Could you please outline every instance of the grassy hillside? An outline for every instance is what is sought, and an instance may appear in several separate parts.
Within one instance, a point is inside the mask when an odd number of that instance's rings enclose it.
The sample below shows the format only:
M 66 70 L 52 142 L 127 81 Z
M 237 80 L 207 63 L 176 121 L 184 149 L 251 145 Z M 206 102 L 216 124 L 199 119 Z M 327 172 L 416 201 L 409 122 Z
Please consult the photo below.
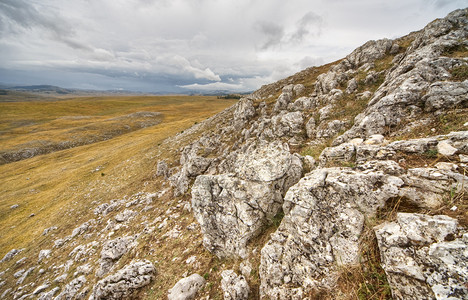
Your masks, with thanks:
M 219 100 L 214 97 L 163 96 L 153 97 L 114 97 L 80 98 L 59 101 L 35 102 L 18 102 L 0 103 L 1 117 L 0 121 L 2 149 L 19 145 L 25 141 L 36 139 L 60 140 L 71 137 L 65 133 L 76 130 L 77 136 L 88 135 L 85 124 L 94 124 L 93 135 L 114 126 L 120 126 L 120 122 L 109 123 L 109 119 L 114 119 L 141 111 L 162 113 L 162 122 L 158 125 L 137 130 L 104 141 L 47 154 L 0 166 L 0 257 L 13 248 L 32 247 L 37 249 L 41 247 L 41 234 L 44 228 L 59 225 L 59 232 L 66 232 L 75 227 L 83 216 L 89 217 L 91 202 L 109 200 L 151 187 L 151 176 L 156 162 L 153 158 L 161 151 L 158 147 L 162 140 L 179 132 L 235 103 L 233 100 Z M 20 206 L 15 209 L 9 208 L 16 204 Z

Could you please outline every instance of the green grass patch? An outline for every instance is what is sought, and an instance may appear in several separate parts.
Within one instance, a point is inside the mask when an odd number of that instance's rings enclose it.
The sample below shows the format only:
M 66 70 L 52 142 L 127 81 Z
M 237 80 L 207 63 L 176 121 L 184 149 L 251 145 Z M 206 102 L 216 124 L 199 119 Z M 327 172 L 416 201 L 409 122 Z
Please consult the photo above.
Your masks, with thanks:
M 461 44 L 460 44 L 452 46 L 448 47 L 447 47 L 442 51 L 441 55 L 450 57 L 455 58 L 463 58 L 468 56 L 468 47 L 465 46 Z
M 452 79 L 456 81 L 463 81 L 467 79 L 468 79 L 468 65 L 460 65 L 462 66 L 455 67 L 450 70 L 451 76 L 452 74 Z M 468 56 L 468 53 L 467 54 Z

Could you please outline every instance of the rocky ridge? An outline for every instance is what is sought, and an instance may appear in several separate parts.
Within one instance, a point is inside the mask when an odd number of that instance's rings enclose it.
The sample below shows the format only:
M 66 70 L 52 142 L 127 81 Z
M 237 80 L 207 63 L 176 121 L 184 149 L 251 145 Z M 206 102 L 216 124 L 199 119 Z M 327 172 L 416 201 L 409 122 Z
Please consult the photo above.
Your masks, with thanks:
M 468 9 L 462 9 L 431 23 L 422 30 L 396 40 L 386 39 L 368 42 L 340 61 L 318 68 L 310 68 L 279 82 L 263 87 L 225 111 L 168 140 L 167 145 L 178 146 L 176 161 L 159 160 L 155 172 L 162 184 L 158 193 L 140 193 L 107 202 L 96 202 L 87 221 L 70 230 L 44 228 L 46 243 L 39 253 L 13 249 L 0 261 L 0 293 L 4 299 L 94 299 L 149 298 L 190 299 L 220 295 L 226 299 L 311 299 L 322 291 L 330 298 L 346 298 L 346 291 L 339 287 L 344 270 L 366 263 L 362 255 L 370 232 L 380 254 L 380 263 L 394 299 L 463 299 L 468 297 L 467 235 L 468 215 L 468 75 Z M 171 270 L 178 278 L 171 277 L 159 270 L 170 264 L 184 267 L 184 274 Z M 157 285 L 158 277 L 171 282 L 171 287 L 157 294 L 150 286 Z M 157 247 L 174 254 L 166 256 L 151 256 Z M 218 274 L 215 283 L 219 291 L 209 290 L 214 280 L 209 274 Z M 212 256 L 210 263 L 203 263 L 200 256 Z M 194 252 L 202 245 L 210 254 Z M 179 243 L 186 249 L 178 253 L 174 250 Z

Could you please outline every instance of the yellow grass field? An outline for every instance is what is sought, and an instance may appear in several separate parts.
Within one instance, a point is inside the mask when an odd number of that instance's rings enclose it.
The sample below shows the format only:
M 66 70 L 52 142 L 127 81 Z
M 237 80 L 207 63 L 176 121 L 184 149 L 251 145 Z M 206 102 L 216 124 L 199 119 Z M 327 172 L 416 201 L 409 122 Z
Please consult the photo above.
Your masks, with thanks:
M 0 102 L 0 151 L 7 149 L 19 149 L 29 142 L 34 141 L 39 144 L 44 141 L 60 142 L 92 137 L 105 131 L 114 132 L 108 139 L 0 165 L 0 257 L 12 249 L 25 247 L 39 249 L 45 241 L 41 236 L 43 229 L 55 225 L 60 225 L 57 234 L 68 232 L 92 213 L 93 201 L 110 200 L 139 191 L 152 190 L 152 178 L 157 162 L 156 157 L 176 156 L 172 151 L 159 147 L 163 140 L 178 133 L 234 104 L 236 100 L 220 100 L 215 97 L 195 96 L 124 96 L 120 97 L 92 97 L 45 101 Z M 159 124 L 141 129 L 141 119 L 135 118 L 129 121 L 128 116 L 139 112 L 157 112 L 163 114 L 157 117 Z M 18 204 L 17 208 L 12 210 L 11 206 Z M 127 125 L 126 130 L 121 130 L 123 125 Z

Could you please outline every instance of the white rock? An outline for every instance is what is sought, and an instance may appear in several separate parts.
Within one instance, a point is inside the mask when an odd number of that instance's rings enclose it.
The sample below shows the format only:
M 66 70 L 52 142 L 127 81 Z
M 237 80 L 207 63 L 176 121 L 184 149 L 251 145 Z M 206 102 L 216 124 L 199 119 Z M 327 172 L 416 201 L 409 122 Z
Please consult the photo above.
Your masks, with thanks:
M 221 273 L 222 278 L 221 283 L 221 287 L 224 293 L 224 300 L 247 300 L 250 292 L 250 289 L 246 280 L 243 275 L 239 276 L 232 270 L 226 270 Z
M 131 297 L 134 292 L 150 284 L 154 278 L 156 271 L 152 263 L 146 259 L 142 261 L 133 261 L 115 273 L 104 278 L 96 283 L 91 293 L 90 300 L 107 299 L 127 299 Z
M 439 162 L 434 166 L 438 169 L 451 171 L 455 171 L 459 168 L 458 167 L 457 165 L 453 163 L 443 162 Z
M 371 135 L 364 143 L 368 145 L 382 144 L 384 140 L 385 139 L 383 135 L 377 134 L 373 135 Z
M 468 279 L 468 262 L 466 254 L 468 250 L 468 240 L 459 236 L 466 235 L 466 231 L 457 227 L 457 220 L 444 216 L 431 216 L 419 214 L 398 213 L 396 222 L 385 223 L 374 228 L 376 234 L 383 266 L 392 290 L 392 294 L 395 299 L 468 299 L 468 288 L 465 284 Z
M 168 291 L 168 300 L 190 300 L 195 299 L 197 293 L 205 284 L 205 279 L 198 274 L 192 274 L 191 276 L 183 278 L 176 283 L 173 288 Z
M 192 188 L 192 206 L 195 217 L 200 225 L 204 237 L 203 242 L 207 249 L 220 257 L 236 255 L 243 257 L 247 255 L 246 245 L 248 241 L 259 234 L 261 229 L 270 222 L 280 209 L 283 200 L 282 195 L 286 190 L 300 178 L 302 171 L 302 163 L 299 157 L 290 153 L 288 145 L 278 142 L 267 144 L 260 143 L 251 145 L 245 152 L 239 155 L 235 164 L 236 175 L 232 174 L 210 175 L 202 175 L 197 177 Z
M 38 263 L 39 263 L 44 259 L 48 258 L 50 256 L 51 250 L 45 249 L 47 250 L 41 250 L 38 256 Z
M 44 284 L 42 285 L 41 285 L 38 287 L 33 291 L 33 295 L 36 295 L 46 290 L 50 285 L 48 284 Z
M 437 148 L 439 154 L 447 156 L 451 156 L 455 154 L 456 153 L 458 149 L 453 147 L 449 143 L 445 141 L 442 141 L 438 143 Z

